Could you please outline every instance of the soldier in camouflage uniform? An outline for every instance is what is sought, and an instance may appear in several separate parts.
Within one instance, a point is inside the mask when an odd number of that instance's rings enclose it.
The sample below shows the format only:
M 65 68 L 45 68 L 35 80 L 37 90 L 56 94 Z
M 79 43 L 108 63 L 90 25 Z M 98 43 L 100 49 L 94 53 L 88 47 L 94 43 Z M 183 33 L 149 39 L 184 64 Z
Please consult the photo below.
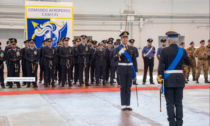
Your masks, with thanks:
M 196 49 L 194 48 L 194 44 L 193 40 L 190 44 L 190 47 L 186 49 L 186 51 L 190 59 L 191 64 L 188 66 L 187 81 L 189 81 L 188 77 L 189 79 L 190 69 L 192 69 L 193 82 L 194 81 L 195 81 L 196 67 L 196 61 L 194 56 L 193 55 Z
M 185 80 L 185 83 L 189 83 L 187 81 L 187 74 L 189 70 L 188 69 L 188 65 L 183 64 L 183 72 Z M 185 47 L 185 43 L 183 41 L 180 45 L 180 47 L 184 49 Z
M 194 56 L 198 58 L 197 63 L 196 72 L 197 70 L 196 74 L 195 79 L 196 77 L 196 83 L 199 83 L 198 79 L 199 79 L 201 68 L 203 67 L 205 82 L 206 83 L 210 83 L 208 80 L 208 59 L 207 61 L 208 55 L 208 51 L 206 47 L 204 47 L 205 43 L 205 41 L 203 40 L 201 40 L 200 43 L 201 46 L 195 50 L 197 51 L 194 52 Z
M 208 58 L 207 61 L 208 59 L 209 70 L 208 68 L 209 72 L 209 76 L 210 74 L 210 38 L 208 41 L 208 45 L 206 47 L 208 50 Z

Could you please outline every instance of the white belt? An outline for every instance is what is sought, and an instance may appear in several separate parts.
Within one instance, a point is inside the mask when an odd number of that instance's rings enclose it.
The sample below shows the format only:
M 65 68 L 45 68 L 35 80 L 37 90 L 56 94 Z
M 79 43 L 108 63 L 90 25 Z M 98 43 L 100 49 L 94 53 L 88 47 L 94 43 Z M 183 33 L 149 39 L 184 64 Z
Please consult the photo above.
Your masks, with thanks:
M 181 70 L 166 70 L 165 73 L 183 73 L 183 71 Z
M 130 66 L 134 64 L 132 63 L 118 63 L 118 65 L 123 66 Z

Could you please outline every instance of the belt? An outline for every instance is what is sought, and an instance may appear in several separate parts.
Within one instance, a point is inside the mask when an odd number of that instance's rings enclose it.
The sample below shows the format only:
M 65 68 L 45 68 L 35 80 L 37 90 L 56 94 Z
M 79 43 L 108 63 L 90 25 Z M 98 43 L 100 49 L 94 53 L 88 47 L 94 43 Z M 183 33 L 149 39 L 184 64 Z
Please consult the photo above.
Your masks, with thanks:
M 118 63 L 118 65 L 123 66 L 130 66 L 134 64 L 132 63 Z
M 165 73 L 183 73 L 183 71 L 181 70 L 166 70 Z
M 201 58 L 197 58 L 200 60 L 206 60 L 208 59 Z
M 153 59 L 153 57 L 145 57 L 143 58 L 149 59 Z

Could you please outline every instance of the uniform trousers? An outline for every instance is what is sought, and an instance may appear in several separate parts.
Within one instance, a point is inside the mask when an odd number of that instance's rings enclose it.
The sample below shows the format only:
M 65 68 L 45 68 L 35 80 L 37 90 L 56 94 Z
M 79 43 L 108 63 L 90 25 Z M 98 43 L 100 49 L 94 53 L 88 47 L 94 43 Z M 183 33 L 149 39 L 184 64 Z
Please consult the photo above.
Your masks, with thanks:
M 3 62 L 0 66 L 0 82 L 1 86 L 4 86 L 4 66 Z
M 80 83 L 83 83 L 83 67 L 85 67 L 85 83 L 88 83 L 89 79 L 89 65 L 91 64 L 87 63 L 86 64 L 85 66 L 84 63 L 79 63 L 79 79 Z
M 183 87 L 179 87 L 181 88 L 165 88 L 165 95 L 167 110 L 168 119 L 169 123 L 169 126 L 182 126 L 183 122 L 182 117 L 183 119 L 183 108 L 182 104 L 183 94 Z M 175 110 L 174 108 L 175 106 Z
M 95 73 L 95 65 L 91 65 L 91 83 L 95 82 L 94 81 Z
M 66 65 L 61 65 L 62 81 L 62 86 L 64 86 L 68 76 L 68 84 L 71 85 L 71 73 L 70 69 L 71 68 L 72 70 L 71 65 L 70 68 L 69 67 L 68 70 Z M 67 73 L 67 74 L 66 75 L 66 73 Z
M 74 82 L 76 83 L 79 77 L 79 65 L 80 64 L 76 63 L 74 65 Z
M 9 77 L 19 77 L 20 69 L 20 67 L 17 68 L 17 69 L 14 67 L 9 67 Z M 12 87 L 13 86 L 13 82 L 10 82 L 8 82 L 9 86 Z M 20 87 L 20 82 L 14 82 L 15 83 L 17 84 L 17 87 Z M 14 71 L 17 70 L 16 72 Z
M 40 65 L 40 73 L 39 76 L 40 74 L 39 79 L 41 82 L 44 76 L 44 65 Z
M 145 57 L 144 58 L 144 69 L 143 82 L 146 82 L 147 76 L 147 71 L 149 67 L 150 78 L 150 82 L 154 81 L 153 80 L 153 72 L 154 62 L 154 58 L 150 58 L 152 59 Z
M 54 84 L 54 71 L 53 73 L 54 69 L 53 65 L 51 69 L 50 70 L 50 66 L 46 65 L 43 67 L 45 68 L 44 72 L 45 70 L 44 75 L 44 80 L 46 87 L 49 83 L 50 85 L 50 81 L 53 86 Z
M 27 82 L 27 85 L 29 88 L 31 83 L 34 84 L 32 85 L 36 87 L 37 85 L 36 81 L 37 83 L 37 67 L 38 67 L 37 63 L 34 71 L 34 73 L 32 73 L 32 66 L 30 67 L 26 67 L 27 71 L 27 77 L 35 77 L 35 82 Z
M 95 75 L 96 75 L 96 84 L 99 84 L 99 79 L 101 74 L 103 75 L 103 83 L 105 83 L 105 68 L 106 68 L 105 66 L 95 66 L 96 69 L 96 72 Z M 102 73 L 100 74 L 100 73 Z

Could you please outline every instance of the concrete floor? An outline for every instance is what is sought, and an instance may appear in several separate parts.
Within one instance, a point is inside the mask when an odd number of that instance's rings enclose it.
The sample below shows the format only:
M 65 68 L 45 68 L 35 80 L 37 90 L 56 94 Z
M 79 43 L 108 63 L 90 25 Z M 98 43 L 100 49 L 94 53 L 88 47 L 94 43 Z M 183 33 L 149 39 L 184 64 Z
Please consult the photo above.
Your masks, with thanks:
M 138 91 L 139 103 L 139 107 L 137 107 L 136 97 L 136 93 L 137 92 L 133 91 L 131 97 L 131 105 L 134 111 L 130 112 L 122 112 L 120 109 L 120 92 L 101 92 L 79 93 L 51 94 L 46 94 L 38 95 L 40 94 L 28 95 L 18 95 L 0 96 L 0 126 L 166 126 L 168 125 L 165 101 L 162 97 L 162 113 L 159 112 L 159 91 L 155 90 L 156 91 L 150 91 Z M 209 126 L 209 89 L 189 89 L 184 91 L 183 107 L 184 115 L 184 126 Z

